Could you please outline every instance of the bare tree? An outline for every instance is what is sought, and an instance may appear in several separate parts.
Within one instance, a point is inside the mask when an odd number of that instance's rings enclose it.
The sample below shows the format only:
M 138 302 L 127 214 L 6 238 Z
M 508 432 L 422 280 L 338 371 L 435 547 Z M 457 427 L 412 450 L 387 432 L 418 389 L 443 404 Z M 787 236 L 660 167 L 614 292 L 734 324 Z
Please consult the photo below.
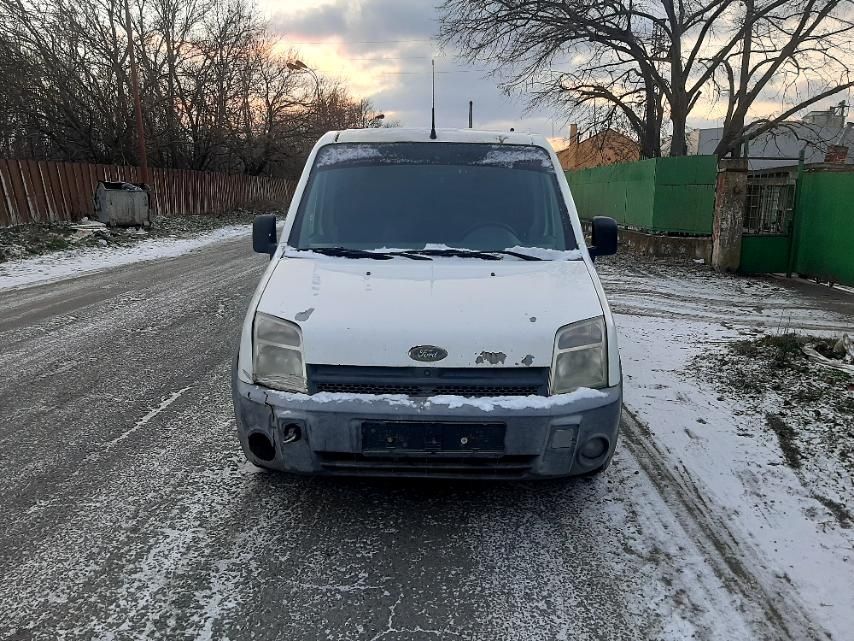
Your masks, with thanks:
M 351 97 L 343 86 L 288 66 L 298 56 L 294 51 L 279 53 L 267 35 L 265 25 L 249 0 L 129 0 L 134 37 L 133 48 L 139 67 L 148 157 L 155 166 L 281 175 L 298 172 L 312 144 L 325 129 L 376 125 L 371 104 Z M 125 25 L 125 0 L 0 0 L 0 156 L 82 160 L 109 163 L 131 163 L 136 161 L 133 107 L 128 95 L 128 52 Z
M 701 101 L 724 110 L 724 133 L 715 153 L 722 155 L 738 151 L 743 142 L 768 130 L 808 106 L 854 86 L 848 67 L 852 59 L 852 0 L 444 0 L 440 33 L 444 41 L 458 46 L 469 60 L 491 63 L 502 76 L 505 90 L 525 89 L 534 103 L 545 102 L 560 106 L 591 128 L 614 126 L 633 132 L 645 157 L 660 156 L 663 129 L 671 128 L 669 155 L 687 154 L 686 136 L 687 118 Z M 751 126 L 747 121 L 757 101 L 773 99 L 782 106 L 776 113 Z

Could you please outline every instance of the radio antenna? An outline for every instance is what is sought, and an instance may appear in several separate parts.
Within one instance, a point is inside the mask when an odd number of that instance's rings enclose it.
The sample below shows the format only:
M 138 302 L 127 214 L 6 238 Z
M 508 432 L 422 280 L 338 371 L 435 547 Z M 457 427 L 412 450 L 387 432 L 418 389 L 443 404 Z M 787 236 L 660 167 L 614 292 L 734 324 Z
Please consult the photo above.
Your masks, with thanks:
M 435 59 L 431 59 L 432 71 L 431 89 L 432 93 L 431 110 L 431 126 L 430 139 L 433 140 L 437 139 L 436 129 L 435 122 Z

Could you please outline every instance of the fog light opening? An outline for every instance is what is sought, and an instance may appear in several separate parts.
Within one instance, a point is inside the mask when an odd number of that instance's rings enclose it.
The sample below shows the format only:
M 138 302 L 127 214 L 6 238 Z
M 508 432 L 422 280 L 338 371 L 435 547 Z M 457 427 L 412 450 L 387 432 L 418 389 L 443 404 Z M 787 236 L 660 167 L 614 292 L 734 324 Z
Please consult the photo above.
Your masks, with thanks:
M 263 461 L 272 461 L 275 457 L 275 448 L 272 442 L 267 435 L 261 432 L 254 432 L 248 436 L 248 445 L 250 450 L 254 456 Z
M 607 453 L 610 443 L 605 437 L 599 436 L 595 436 L 584 443 L 580 450 L 580 456 L 581 458 L 591 462 L 602 457 Z
M 293 423 L 285 425 L 283 432 L 282 444 L 287 444 L 292 443 L 300 439 L 301 435 L 301 429 L 300 425 Z

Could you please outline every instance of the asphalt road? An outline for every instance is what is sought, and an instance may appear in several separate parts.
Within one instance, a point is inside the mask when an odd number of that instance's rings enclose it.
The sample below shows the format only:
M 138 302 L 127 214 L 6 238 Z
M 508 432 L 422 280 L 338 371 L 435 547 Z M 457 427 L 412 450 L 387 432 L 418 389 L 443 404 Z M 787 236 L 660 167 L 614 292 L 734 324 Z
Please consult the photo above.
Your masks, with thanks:
M 663 466 L 643 427 L 627 415 L 622 446 L 610 471 L 596 480 L 535 483 L 416 482 L 294 478 L 262 472 L 244 462 L 235 437 L 227 371 L 246 303 L 264 266 L 264 258 L 250 253 L 249 239 L 212 246 L 179 258 L 138 264 L 52 284 L 0 294 L 0 639 L 33 639 L 538 639 L 817 639 L 784 582 L 757 575 L 724 522 L 679 473 Z

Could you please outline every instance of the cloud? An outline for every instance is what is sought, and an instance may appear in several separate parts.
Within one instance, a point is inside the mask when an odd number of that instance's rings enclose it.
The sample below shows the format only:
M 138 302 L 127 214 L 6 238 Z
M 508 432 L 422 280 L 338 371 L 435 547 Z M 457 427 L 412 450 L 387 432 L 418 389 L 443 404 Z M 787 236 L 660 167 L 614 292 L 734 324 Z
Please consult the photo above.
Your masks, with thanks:
M 489 69 L 469 65 L 459 60 L 454 50 L 440 50 L 435 38 L 439 16 L 434 0 L 331 0 L 324 2 L 305 0 L 288 0 L 287 9 L 272 0 L 262 0 L 261 5 L 271 16 L 271 28 L 282 40 L 284 46 L 296 48 L 305 62 L 324 75 L 340 79 L 358 95 L 368 98 L 391 118 L 398 120 L 404 126 L 430 126 L 430 60 L 436 59 L 437 124 L 442 127 L 467 127 L 468 101 L 474 100 L 475 127 L 487 129 L 508 129 L 513 126 L 519 131 L 530 131 L 551 136 L 555 127 L 558 135 L 565 134 L 562 120 L 543 110 L 526 113 L 523 100 L 506 96 L 497 88 L 499 80 L 488 75 Z
M 477 128 L 503 130 L 514 126 L 517 131 L 528 131 L 559 138 L 569 135 L 566 115 L 544 108 L 527 111 L 523 98 L 506 96 L 498 88 L 500 79 L 488 75 L 489 69 L 469 65 L 459 59 L 455 50 L 441 50 L 435 39 L 440 16 L 435 4 L 440 0 L 258 0 L 262 9 L 269 15 L 272 30 L 280 39 L 283 47 L 297 50 L 301 59 L 324 76 L 342 81 L 355 95 L 369 99 L 391 119 L 399 120 L 403 126 L 429 127 L 430 118 L 430 60 L 435 58 L 437 65 L 437 125 L 448 127 L 466 127 L 469 100 L 474 100 L 474 123 Z M 725 114 L 725 104 L 702 95 L 688 122 L 691 127 L 720 126 Z M 784 106 L 769 94 L 752 106 L 751 115 L 757 117 L 777 112 Z M 561 62 L 571 66 L 572 59 Z M 826 103 L 814 106 L 823 109 Z
M 336 3 L 308 9 L 302 9 L 293 14 L 278 13 L 274 15 L 271 21 L 271 27 L 276 34 L 292 34 L 303 35 L 313 38 L 323 38 L 338 35 L 346 31 L 347 25 L 344 13 Z
M 334 0 L 325 4 L 278 11 L 272 15 L 271 26 L 274 31 L 295 40 L 299 37 L 316 38 L 335 36 L 355 42 L 393 44 L 397 41 L 411 39 L 425 40 L 433 37 L 438 27 L 438 15 L 430 0 L 364 0 L 358 3 L 347 0 Z

